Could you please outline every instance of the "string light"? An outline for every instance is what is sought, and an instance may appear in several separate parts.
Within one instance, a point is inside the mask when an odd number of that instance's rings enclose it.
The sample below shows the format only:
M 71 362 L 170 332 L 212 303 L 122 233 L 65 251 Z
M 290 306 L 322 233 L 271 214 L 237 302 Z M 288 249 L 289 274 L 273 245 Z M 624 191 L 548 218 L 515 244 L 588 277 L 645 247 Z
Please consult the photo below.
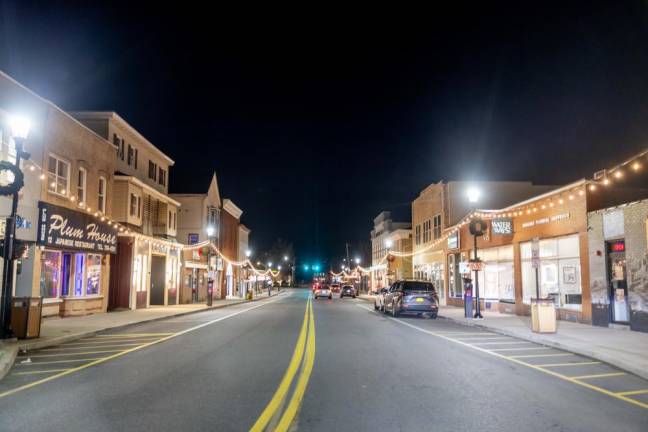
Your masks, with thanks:
M 614 172 L 614 176 L 618 179 L 622 177 L 623 177 L 623 172 L 621 170 L 617 170 Z

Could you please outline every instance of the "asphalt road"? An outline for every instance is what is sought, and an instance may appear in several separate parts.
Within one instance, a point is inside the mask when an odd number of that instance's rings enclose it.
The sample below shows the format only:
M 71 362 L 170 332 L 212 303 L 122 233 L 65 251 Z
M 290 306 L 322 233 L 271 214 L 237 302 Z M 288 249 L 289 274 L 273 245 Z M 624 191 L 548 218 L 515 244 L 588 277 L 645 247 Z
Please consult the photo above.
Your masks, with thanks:
M 453 324 L 440 319 L 393 318 L 374 312 L 371 303 L 357 299 L 313 300 L 310 309 L 307 290 L 294 290 L 276 298 L 142 325 L 61 346 L 23 354 L 7 377 L 0 382 L 0 431 L 206 430 L 246 431 L 265 418 L 268 429 L 281 428 L 287 418 L 291 430 L 318 431 L 379 431 L 420 430 L 451 431 L 644 431 L 648 429 L 648 382 L 587 358 L 503 336 Z M 312 309 L 313 329 L 308 310 Z

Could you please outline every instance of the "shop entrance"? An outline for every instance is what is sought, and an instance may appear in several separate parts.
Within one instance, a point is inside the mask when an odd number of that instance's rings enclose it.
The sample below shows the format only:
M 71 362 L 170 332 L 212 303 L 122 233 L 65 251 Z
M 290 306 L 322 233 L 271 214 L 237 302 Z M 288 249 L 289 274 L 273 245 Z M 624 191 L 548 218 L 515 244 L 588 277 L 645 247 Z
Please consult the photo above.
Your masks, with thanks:
M 621 324 L 629 324 L 629 310 L 626 267 L 625 244 L 624 239 L 619 241 L 607 242 L 606 246 L 607 252 L 609 290 L 611 310 L 611 322 Z
M 151 258 L 151 281 L 150 304 L 153 305 L 164 305 L 164 304 L 166 265 L 166 257 L 153 255 Z

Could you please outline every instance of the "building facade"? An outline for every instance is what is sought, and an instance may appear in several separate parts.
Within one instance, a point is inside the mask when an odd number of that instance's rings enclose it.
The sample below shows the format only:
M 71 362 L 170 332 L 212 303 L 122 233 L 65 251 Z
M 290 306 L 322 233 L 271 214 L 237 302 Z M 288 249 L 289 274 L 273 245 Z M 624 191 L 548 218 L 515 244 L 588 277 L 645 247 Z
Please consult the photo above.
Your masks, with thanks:
M 452 227 L 462 220 L 477 204 L 482 208 L 501 208 L 548 190 L 550 186 L 539 186 L 526 182 L 458 182 L 452 181 L 445 183 L 441 182 L 433 184 L 424 189 L 412 203 L 413 250 L 415 254 L 413 258 L 413 272 L 415 278 L 432 282 L 438 290 L 441 304 L 446 304 L 446 291 L 445 286 L 447 280 L 454 295 L 462 290 L 462 279 L 456 276 L 453 269 L 462 258 L 459 248 L 460 240 L 460 233 L 455 234 L 448 242 L 439 242 L 448 227 Z M 477 202 L 471 203 L 468 196 L 470 191 L 475 191 Z M 449 262 L 446 256 L 445 250 L 453 251 Z
M 220 245 L 221 210 L 222 204 L 216 175 L 214 172 L 207 193 L 188 193 L 172 194 L 171 196 L 181 204 L 181 208 L 178 214 L 178 238 L 180 242 L 190 246 L 209 242 L 214 246 Z M 192 247 L 185 250 L 183 258 L 182 283 L 180 303 L 189 303 L 206 302 L 208 293 L 208 286 L 211 280 L 213 295 L 220 299 L 221 287 L 217 272 L 222 270 L 222 263 L 211 246 L 205 245 L 205 247 L 198 248 Z
M 239 268 L 238 283 L 238 291 L 240 297 L 245 297 L 248 291 L 254 290 L 254 282 L 253 274 L 248 265 L 243 267 Z M 247 253 L 249 250 L 249 237 L 251 230 L 243 224 L 239 224 L 238 241 L 238 261 L 243 262 L 248 259 Z
M 116 149 L 115 161 L 114 190 L 112 202 L 114 218 L 128 230 L 119 233 L 116 261 L 112 267 L 109 309 L 129 309 L 144 308 L 154 305 L 164 306 L 178 304 L 182 245 L 176 242 L 179 202 L 168 196 L 169 169 L 175 162 L 164 154 L 115 112 L 77 112 L 72 114 L 81 122 L 114 145 Z
M 3 97 L 9 97 L 0 104 L 21 101 L 21 114 L 26 115 L 32 120 L 32 130 L 25 145 L 31 159 L 22 163 L 22 171 L 26 174 L 25 186 L 20 194 L 19 214 L 24 225 L 16 230 L 18 239 L 24 238 L 30 246 L 17 262 L 14 294 L 18 296 L 43 296 L 43 316 L 67 316 L 106 312 L 111 261 L 116 251 L 117 227 L 112 224 L 112 200 L 116 147 L 50 102 L 40 98 L 5 75 L 0 77 Z M 3 157 L 15 160 L 15 147 L 5 147 L 9 142 L 3 129 Z
M 412 239 L 411 224 L 408 222 L 393 222 L 389 211 L 382 211 L 374 220 L 374 227 L 370 234 L 372 250 L 372 269 L 370 277 L 371 290 L 375 291 L 388 286 L 396 280 L 410 278 L 412 277 L 412 257 L 397 257 L 393 255 L 389 255 L 389 251 L 408 253 L 412 251 Z
M 624 327 L 648 333 L 648 200 L 641 200 L 588 213 L 588 233 L 590 272 L 590 283 L 592 310 L 592 321 L 594 325 L 607 327 L 612 326 Z
M 221 217 L 220 242 L 219 248 L 225 256 L 234 258 L 239 256 L 239 232 L 240 218 L 243 212 L 235 203 L 228 199 L 224 199 L 223 202 Z M 221 285 L 224 289 L 221 290 L 221 298 L 234 298 L 239 296 L 239 292 L 237 284 L 240 268 L 227 261 L 223 263 L 223 271 L 220 272 L 220 281 Z

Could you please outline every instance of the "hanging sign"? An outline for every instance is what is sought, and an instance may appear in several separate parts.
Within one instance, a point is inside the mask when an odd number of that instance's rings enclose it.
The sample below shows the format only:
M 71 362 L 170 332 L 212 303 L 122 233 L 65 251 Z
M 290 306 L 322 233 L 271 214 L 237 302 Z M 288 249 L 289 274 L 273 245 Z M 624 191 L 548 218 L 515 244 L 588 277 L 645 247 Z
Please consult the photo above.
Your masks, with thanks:
M 117 245 L 117 236 L 114 229 L 100 223 L 90 215 L 40 201 L 38 222 L 37 245 L 110 253 L 116 253 Z
M 513 223 L 511 218 L 498 218 L 491 221 L 491 229 L 493 235 L 513 235 Z

